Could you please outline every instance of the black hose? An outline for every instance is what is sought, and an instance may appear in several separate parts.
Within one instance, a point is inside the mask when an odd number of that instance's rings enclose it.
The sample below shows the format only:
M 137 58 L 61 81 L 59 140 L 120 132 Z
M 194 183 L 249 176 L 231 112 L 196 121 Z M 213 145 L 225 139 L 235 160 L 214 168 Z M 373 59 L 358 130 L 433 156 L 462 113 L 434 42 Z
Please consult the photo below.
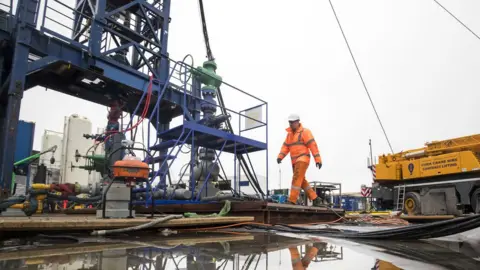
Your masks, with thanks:
M 69 196 L 66 198 L 63 196 L 51 193 L 50 192 L 47 196 L 48 199 L 57 200 L 66 200 L 77 203 L 92 203 L 97 202 L 102 200 L 102 196 L 96 196 L 88 198 L 81 198 L 74 196 Z
M 265 195 L 263 191 L 258 182 L 258 180 L 256 177 L 250 170 L 247 163 L 242 154 L 237 154 L 237 157 L 240 163 L 240 165 L 246 176 L 248 181 L 253 185 L 258 192 L 259 193 L 264 197 Z M 227 114 L 227 112 L 225 108 L 225 105 L 221 91 L 219 86 L 218 91 L 218 97 L 220 106 L 220 110 L 221 108 L 223 114 Z M 233 128 L 231 124 L 230 119 L 227 119 L 226 122 L 228 131 L 233 134 Z
M 11 197 L 1 201 L 0 204 L 0 210 L 4 210 L 16 204 L 23 203 L 26 199 L 26 197 L 24 196 L 14 196 L 16 197 Z
M 72 240 L 70 241 L 75 242 L 77 243 L 81 241 L 77 238 L 72 236 L 64 235 L 52 235 L 38 234 L 37 237 L 49 239 L 59 239 Z
M 206 24 L 206 20 L 204 12 L 203 1 L 201 0 L 199 0 L 200 14 L 201 14 L 202 26 L 204 37 L 204 41 L 206 46 L 207 54 L 207 58 L 212 61 L 213 59 L 214 61 L 213 53 L 212 53 L 209 41 L 208 32 Z
M 352 239 L 392 240 L 413 240 L 435 238 L 456 234 L 471 230 L 480 227 L 480 215 L 475 215 L 469 217 L 443 221 L 434 222 L 429 224 L 424 224 L 384 230 L 368 232 L 361 232 L 350 230 L 341 230 L 333 228 L 329 228 L 315 229 L 298 227 L 287 225 L 281 225 L 269 226 L 253 224 L 247 226 L 258 229 L 270 230 L 293 233 L 301 233 L 318 234 L 329 237 Z
M 391 234 L 391 232 L 402 233 L 414 231 L 427 230 L 435 230 L 438 228 L 443 228 L 451 226 L 457 226 L 462 223 L 467 222 L 471 220 L 479 220 L 480 215 L 474 215 L 467 217 L 448 220 L 439 221 L 431 223 L 425 224 L 412 225 L 405 227 L 370 232 L 364 232 L 363 235 L 372 235 Z

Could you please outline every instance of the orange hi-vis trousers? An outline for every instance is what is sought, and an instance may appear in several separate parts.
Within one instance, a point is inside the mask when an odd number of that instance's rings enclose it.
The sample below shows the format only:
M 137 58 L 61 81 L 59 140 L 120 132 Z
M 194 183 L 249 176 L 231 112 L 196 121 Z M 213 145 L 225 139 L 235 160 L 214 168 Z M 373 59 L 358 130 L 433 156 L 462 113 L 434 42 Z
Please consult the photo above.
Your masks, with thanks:
M 301 188 L 305 191 L 308 197 L 312 201 L 317 198 L 317 195 L 311 187 L 305 177 L 306 171 L 309 164 L 305 162 L 298 161 L 294 164 L 293 169 L 294 170 L 291 189 L 289 199 L 290 202 L 295 203 L 297 202 Z
M 291 257 L 292 266 L 293 270 L 302 270 L 307 269 L 307 268 L 313 259 L 314 258 L 316 257 L 319 250 L 315 247 L 309 247 L 304 257 L 302 259 L 299 252 L 297 248 L 295 247 L 289 249 Z

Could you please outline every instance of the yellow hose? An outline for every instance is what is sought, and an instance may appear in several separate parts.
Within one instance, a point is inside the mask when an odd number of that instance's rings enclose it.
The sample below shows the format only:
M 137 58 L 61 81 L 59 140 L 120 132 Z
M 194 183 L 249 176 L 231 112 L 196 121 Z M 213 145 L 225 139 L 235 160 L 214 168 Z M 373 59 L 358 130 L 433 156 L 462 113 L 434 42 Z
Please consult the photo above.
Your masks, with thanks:
M 32 188 L 36 190 L 47 190 L 51 188 L 51 185 L 43 184 L 32 184 L 31 187 Z
M 23 203 L 21 204 L 15 204 L 9 207 L 10 208 L 23 210 L 24 209 L 24 205 Z

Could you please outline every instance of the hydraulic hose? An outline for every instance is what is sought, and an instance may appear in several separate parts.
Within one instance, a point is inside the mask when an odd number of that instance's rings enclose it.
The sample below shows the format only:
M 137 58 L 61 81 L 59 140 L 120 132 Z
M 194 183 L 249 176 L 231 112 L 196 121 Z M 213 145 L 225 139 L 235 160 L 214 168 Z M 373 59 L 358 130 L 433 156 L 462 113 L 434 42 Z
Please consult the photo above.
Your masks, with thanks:
M 1 201 L 0 204 L 0 211 L 4 210 L 12 206 L 13 205 L 23 203 L 26 199 L 26 197 L 24 196 L 14 196 L 16 197 L 11 197 L 7 199 Z
M 102 200 L 102 196 L 96 196 L 88 198 L 81 198 L 74 196 L 68 196 L 66 199 L 65 197 L 60 195 L 54 194 L 49 193 L 47 196 L 48 199 L 61 200 L 66 200 L 77 203 L 92 203 L 97 202 Z
M 247 225 L 254 228 L 293 233 L 301 233 L 318 234 L 329 237 L 352 239 L 392 240 L 416 240 L 421 239 L 436 238 L 460 233 L 480 227 L 480 215 L 475 215 L 469 217 L 437 222 L 426 224 L 416 225 L 377 231 L 367 232 L 359 232 L 351 230 L 343 230 L 335 229 L 334 227 L 326 229 L 317 229 L 303 228 L 292 226 L 279 225 L 273 226 L 268 226 L 255 224 Z
M 168 216 L 156 219 L 148 223 L 142 224 L 137 226 L 119 229 L 107 230 L 102 230 L 94 231 L 90 234 L 93 236 L 101 236 L 109 234 L 114 234 L 131 232 L 135 231 L 142 230 L 152 227 L 158 224 L 166 222 L 173 219 L 179 219 L 184 217 L 181 215 L 170 215 Z
M 242 200 L 239 198 L 235 198 L 233 194 L 218 194 L 218 195 L 206 197 L 202 197 L 201 200 L 202 201 L 216 201 L 233 200 Z
M 74 242 L 74 243 L 78 243 L 81 242 L 80 239 L 72 236 L 66 235 L 51 235 L 39 234 L 36 236 L 40 238 L 53 239 L 68 240 Z

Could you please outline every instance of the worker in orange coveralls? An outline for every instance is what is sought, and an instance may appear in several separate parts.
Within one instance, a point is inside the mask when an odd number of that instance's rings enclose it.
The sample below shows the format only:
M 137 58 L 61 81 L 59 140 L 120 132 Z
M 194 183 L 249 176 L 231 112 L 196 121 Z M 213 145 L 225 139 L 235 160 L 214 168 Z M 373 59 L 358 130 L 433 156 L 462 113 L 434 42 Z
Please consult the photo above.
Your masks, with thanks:
M 297 248 L 296 247 L 290 248 L 289 249 L 291 257 L 292 267 L 293 270 L 300 270 L 307 269 L 312 260 L 317 256 L 319 250 L 315 247 L 311 246 L 307 248 L 307 252 L 303 258 L 301 258 L 300 254 Z
M 321 205 L 321 200 L 306 180 L 305 175 L 310 162 L 310 151 L 315 159 L 316 166 L 319 170 L 322 166 L 322 162 L 318 147 L 310 130 L 303 127 L 301 123 L 298 115 L 291 114 L 288 119 L 290 127 L 286 129 L 288 133 L 284 143 L 283 144 L 280 153 L 277 158 L 277 163 L 280 164 L 283 159 L 290 153 L 294 173 L 292 183 L 290 194 L 288 202 L 291 204 L 296 204 L 301 188 L 305 191 L 309 199 L 313 201 L 313 205 L 317 206 Z

